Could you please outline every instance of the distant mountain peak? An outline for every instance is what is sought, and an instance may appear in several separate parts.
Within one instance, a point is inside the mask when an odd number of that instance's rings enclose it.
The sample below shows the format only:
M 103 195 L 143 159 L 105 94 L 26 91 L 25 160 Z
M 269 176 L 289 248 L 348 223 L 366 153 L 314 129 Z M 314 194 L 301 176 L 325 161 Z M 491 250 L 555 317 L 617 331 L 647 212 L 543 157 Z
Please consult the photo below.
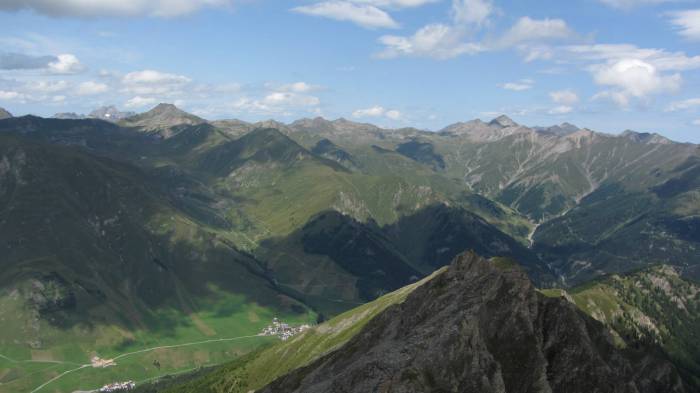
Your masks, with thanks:
M 635 142 L 649 144 L 667 144 L 672 143 L 672 141 L 656 133 L 642 133 L 631 130 L 625 130 L 620 136 L 626 138 Z
M 180 109 L 175 105 L 167 103 L 161 103 L 152 109 L 144 113 L 126 118 L 122 120 L 122 125 L 138 127 L 149 131 L 166 129 L 180 125 L 197 125 L 206 123 L 206 120 L 186 112 Z M 167 138 L 169 135 L 163 135 Z
M 173 104 L 167 103 L 161 103 L 156 106 L 144 114 L 157 115 L 168 115 L 173 116 L 188 115 L 192 116 L 190 114 L 182 110 Z
M 98 108 L 92 111 L 87 117 L 115 122 L 135 115 L 135 112 L 123 112 L 113 105 L 109 105 Z
M 494 126 L 500 126 L 501 128 L 514 127 L 518 126 L 518 124 L 506 115 L 502 115 L 498 117 L 489 122 L 489 125 Z
M 565 136 L 570 135 L 579 131 L 580 131 L 580 128 L 568 122 L 564 122 L 563 124 L 546 127 L 533 127 L 534 130 L 541 133 L 551 134 L 559 136 Z
M 12 118 L 13 116 L 10 112 L 1 107 L 0 108 L 0 120 L 5 119 Z

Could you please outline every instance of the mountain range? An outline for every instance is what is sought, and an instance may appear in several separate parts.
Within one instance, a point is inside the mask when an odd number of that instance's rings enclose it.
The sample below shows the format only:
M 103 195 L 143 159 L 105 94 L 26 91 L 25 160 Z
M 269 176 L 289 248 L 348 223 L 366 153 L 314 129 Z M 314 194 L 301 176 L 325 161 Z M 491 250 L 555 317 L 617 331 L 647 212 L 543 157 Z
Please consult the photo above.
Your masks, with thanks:
M 446 265 L 467 249 L 484 256 L 515 259 L 537 287 L 574 291 L 590 283 L 664 264 L 683 280 L 700 279 L 700 147 L 671 141 L 657 134 L 605 134 L 567 124 L 529 129 L 503 115 L 487 123 L 477 120 L 454 124 L 434 133 L 413 128 L 389 129 L 347 120 L 303 119 L 287 124 L 271 121 L 252 123 L 236 120 L 208 121 L 164 103 L 147 112 L 131 116 L 110 108 L 73 118 L 8 117 L 0 121 L 0 248 L 5 249 L 0 284 L 0 310 L 17 316 L 4 327 L 0 352 L 28 356 L 37 351 L 51 352 L 52 359 L 66 359 L 95 350 L 93 342 L 102 342 L 100 351 L 114 353 L 177 334 L 180 327 L 214 338 L 244 322 L 255 328 L 262 326 L 259 315 L 322 321 L 418 281 Z M 685 379 L 697 371 L 697 350 L 685 355 L 667 348 Z M 616 288 L 615 301 L 630 304 L 631 298 Z M 621 378 L 634 379 L 619 362 Z M 692 318 L 680 321 L 683 326 L 694 326 Z M 692 336 L 668 342 L 693 342 Z M 225 308 L 233 295 L 237 307 Z M 531 301 L 545 308 L 546 299 Z

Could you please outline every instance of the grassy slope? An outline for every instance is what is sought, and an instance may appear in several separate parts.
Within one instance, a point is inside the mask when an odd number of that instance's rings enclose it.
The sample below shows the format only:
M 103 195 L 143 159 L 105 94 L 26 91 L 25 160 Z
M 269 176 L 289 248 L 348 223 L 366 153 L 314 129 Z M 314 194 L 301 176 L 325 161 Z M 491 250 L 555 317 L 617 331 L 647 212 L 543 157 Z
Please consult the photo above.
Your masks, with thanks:
M 2 136 L 0 152 L 0 161 L 7 162 L 0 177 L 2 183 L 0 232 L 5 250 L 0 295 L 0 353 L 20 362 L 5 361 L 0 374 L 0 391 L 27 392 L 73 364 L 25 362 L 30 360 L 86 364 L 94 353 L 106 357 L 156 346 L 256 334 L 274 316 L 301 321 L 315 320 L 315 315 L 307 311 L 291 312 L 289 306 L 297 303 L 273 290 L 268 282 L 250 273 L 243 261 L 247 258 L 217 241 L 216 230 L 173 208 L 141 171 L 127 165 L 91 156 L 73 148 L 50 146 Z M 50 385 L 53 391 L 72 391 L 77 387 L 94 388 L 118 378 L 142 379 L 206 364 L 216 364 L 257 347 L 248 342 L 229 342 L 207 351 L 194 347 L 173 350 L 161 370 L 153 368 L 147 354 L 127 359 L 117 367 L 104 370 L 83 369 Z M 36 368 L 52 366 L 43 372 Z M 53 195 L 49 202 L 44 195 Z
M 390 306 L 401 302 L 416 288 L 445 270 L 444 268 L 425 279 L 342 314 L 286 342 L 280 342 L 243 359 L 221 367 L 208 374 L 181 385 L 164 389 L 168 393 L 191 392 L 234 393 L 251 391 L 262 387 L 278 377 L 296 368 L 303 366 L 341 346 L 361 330 L 364 325 L 375 316 Z M 154 388 L 147 386 L 136 392 L 149 392 Z

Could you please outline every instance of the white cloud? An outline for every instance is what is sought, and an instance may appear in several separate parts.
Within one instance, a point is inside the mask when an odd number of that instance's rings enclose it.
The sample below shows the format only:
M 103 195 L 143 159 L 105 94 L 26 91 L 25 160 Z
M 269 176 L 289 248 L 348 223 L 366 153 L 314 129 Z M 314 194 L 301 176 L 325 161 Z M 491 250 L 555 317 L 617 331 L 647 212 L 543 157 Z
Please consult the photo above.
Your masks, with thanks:
M 546 19 L 538 20 L 527 17 L 522 17 L 501 37 L 499 45 L 503 47 L 510 47 L 524 43 L 566 39 L 575 36 L 574 32 L 563 19 Z
M 312 106 L 317 106 L 321 103 L 317 97 L 289 92 L 272 92 L 264 97 L 264 99 L 260 102 L 269 107 L 292 107 L 297 106 L 301 107 Z
M 157 101 L 157 99 L 150 97 L 146 97 L 136 96 L 132 98 L 125 102 L 124 107 L 129 109 L 134 108 L 142 108 L 148 106 L 154 105 Z
M 18 92 L 14 91 L 8 91 L 0 90 L 0 100 L 7 101 L 15 101 L 22 100 L 24 99 L 23 95 Z
M 56 60 L 49 63 L 48 68 L 51 73 L 58 74 L 73 74 L 78 73 L 84 70 L 85 68 L 80 62 L 76 56 L 71 54 L 62 54 L 57 56 Z
M 627 44 L 597 44 L 593 45 L 573 45 L 564 47 L 564 50 L 578 59 L 592 61 L 617 61 L 625 59 L 639 59 L 653 65 L 660 71 L 682 71 L 700 68 L 700 56 L 689 57 L 684 52 L 669 52 L 662 49 L 644 48 L 640 48 L 636 46 Z
M 517 82 L 510 82 L 499 85 L 502 89 L 514 91 L 523 91 L 531 89 L 534 87 L 534 81 L 530 79 L 523 79 Z
M 304 82 L 298 82 L 287 84 L 282 85 L 276 88 L 274 88 L 275 90 L 292 92 L 301 93 L 307 93 L 312 91 L 321 90 L 323 86 L 314 85 Z M 271 84 L 270 87 L 274 87 Z
M 594 66 L 591 68 L 595 82 L 600 85 L 618 88 L 617 93 L 624 95 L 628 100 L 630 97 L 639 98 L 645 98 L 652 94 L 667 91 L 675 91 L 680 87 L 682 80 L 680 74 L 666 75 L 659 73 L 656 67 L 651 64 L 638 59 L 624 59 L 606 64 Z M 625 101 L 618 98 L 618 103 Z
M 465 54 L 474 54 L 484 50 L 478 43 L 464 43 L 465 32 L 458 27 L 450 26 L 442 24 L 432 24 L 424 27 L 417 31 L 414 35 L 409 37 L 388 35 L 380 38 L 380 42 L 386 47 L 377 56 L 381 58 L 393 58 L 401 56 L 432 57 L 438 59 L 450 59 Z
M 670 112 L 681 111 L 695 108 L 700 106 L 700 98 L 693 98 L 685 100 L 673 102 L 667 106 L 666 111 Z
M 695 9 L 693 10 L 688 10 L 670 13 L 672 24 L 679 30 L 679 34 L 691 40 L 700 40 L 700 9 Z
M 381 8 L 390 8 L 394 9 L 419 7 L 428 4 L 437 2 L 442 0 L 348 0 L 355 3 L 362 4 L 366 4 Z
M 38 13 L 56 17 L 116 17 L 145 16 L 164 17 L 173 17 L 188 14 L 205 7 L 223 7 L 233 5 L 233 0 L 98 0 L 10 0 L 0 2 L 0 10 L 10 11 L 26 9 L 32 10 Z
M 693 121 L 692 124 L 698 126 L 700 126 L 700 119 L 697 119 Z
M 402 117 L 402 113 L 400 111 L 396 110 L 390 110 L 385 113 L 386 117 L 392 120 L 398 120 Z
M 389 110 L 381 106 L 377 105 L 372 107 L 364 109 L 359 109 L 353 112 L 352 116 L 356 118 L 374 118 L 385 117 L 392 120 L 398 120 L 402 117 L 402 113 L 397 110 Z
M 93 95 L 105 93 L 109 90 L 109 86 L 105 84 L 92 81 L 86 81 L 78 85 L 76 92 L 77 95 L 85 96 L 86 95 Z
M 328 18 L 341 21 L 349 21 L 366 28 L 397 28 L 399 25 L 388 13 L 370 4 L 357 4 L 350 1 L 335 0 L 331 0 L 293 8 L 292 11 L 308 15 Z
M 304 111 L 314 113 L 319 112 L 321 103 L 320 98 L 304 93 L 278 89 L 268 92 L 261 98 L 253 98 L 245 96 L 238 99 L 230 105 L 234 110 L 240 110 L 255 114 L 276 115 L 290 115 L 299 111 Z
M 22 90 L 26 91 L 32 94 L 50 94 L 62 92 L 67 90 L 70 86 L 68 82 L 63 80 L 54 81 L 48 80 L 32 80 L 27 82 L 22 86 Z
M 554 103 L 569 106 L 576 104 L 580 101 L 579 97 L 574 91 L 570 90 L 561 90 L 559 91 L 554 91 L 549 94 L 551 99 Z
M 554 50 L 550 46 L 544 45 L 528 45 L 522 45 L 517 48 L 523 55 L 524 61 L 528 63 L 539 60 L 551 60 L 554 56 Z
M 385 107 L 379 106 L 376 106 L 364 109 L 359 109 L 353 112 L 352 116 L 358 118 L 371 117 L 378 117 L 383 116 L 386 111 Z
M 130 94 L 139 95 L 148 95 L 171 96 L 182 94 L 184 87 L 191 83 L 191 79 L 185 76 L 174 74 L 161 72 L 153 70 L 143 70 L 126 74 L 122 79 L 123 91 Z
M 573 111 L 573 107 L 565 105 L 561 105 L 551 109 L 548 113 L 554 115 L 559 115 L 571 113 Z
M 490 17 L 493 13 L 495 8 L 491 0 L 453 0 L 452 7 L 452 16 L 455 23 L 462 23 L 472 25 L 479 27 L 488 23 Z
M 675 0 L 598 0 L 602 3 L 606 5 L 614 8 L 623 9 L 629 9 L 634 8 L 638 6 L 659 4 L 673 1 Z

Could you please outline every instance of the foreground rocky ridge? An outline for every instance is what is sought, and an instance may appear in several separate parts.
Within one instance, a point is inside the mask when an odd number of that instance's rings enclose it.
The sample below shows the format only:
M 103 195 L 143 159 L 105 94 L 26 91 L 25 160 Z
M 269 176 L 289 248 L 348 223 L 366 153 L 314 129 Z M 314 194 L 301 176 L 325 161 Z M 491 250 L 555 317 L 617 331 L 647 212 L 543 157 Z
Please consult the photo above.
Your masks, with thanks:
M 682 392 L 686 390 L 675 368 L 667 361 L 654 354 L 654 350 L 617 349 L 605 328 L 562 299 L 548 298 L 537 292 L 524 273 L 504 260 L 489 262 L 472 253 L 458 256 L 448 270 L 416 290 L 401 304 L 391 307 L 369 322 L 364 329 L 340 349 L 273 382 L 261 392 L 343 392 L 587 392 Z

